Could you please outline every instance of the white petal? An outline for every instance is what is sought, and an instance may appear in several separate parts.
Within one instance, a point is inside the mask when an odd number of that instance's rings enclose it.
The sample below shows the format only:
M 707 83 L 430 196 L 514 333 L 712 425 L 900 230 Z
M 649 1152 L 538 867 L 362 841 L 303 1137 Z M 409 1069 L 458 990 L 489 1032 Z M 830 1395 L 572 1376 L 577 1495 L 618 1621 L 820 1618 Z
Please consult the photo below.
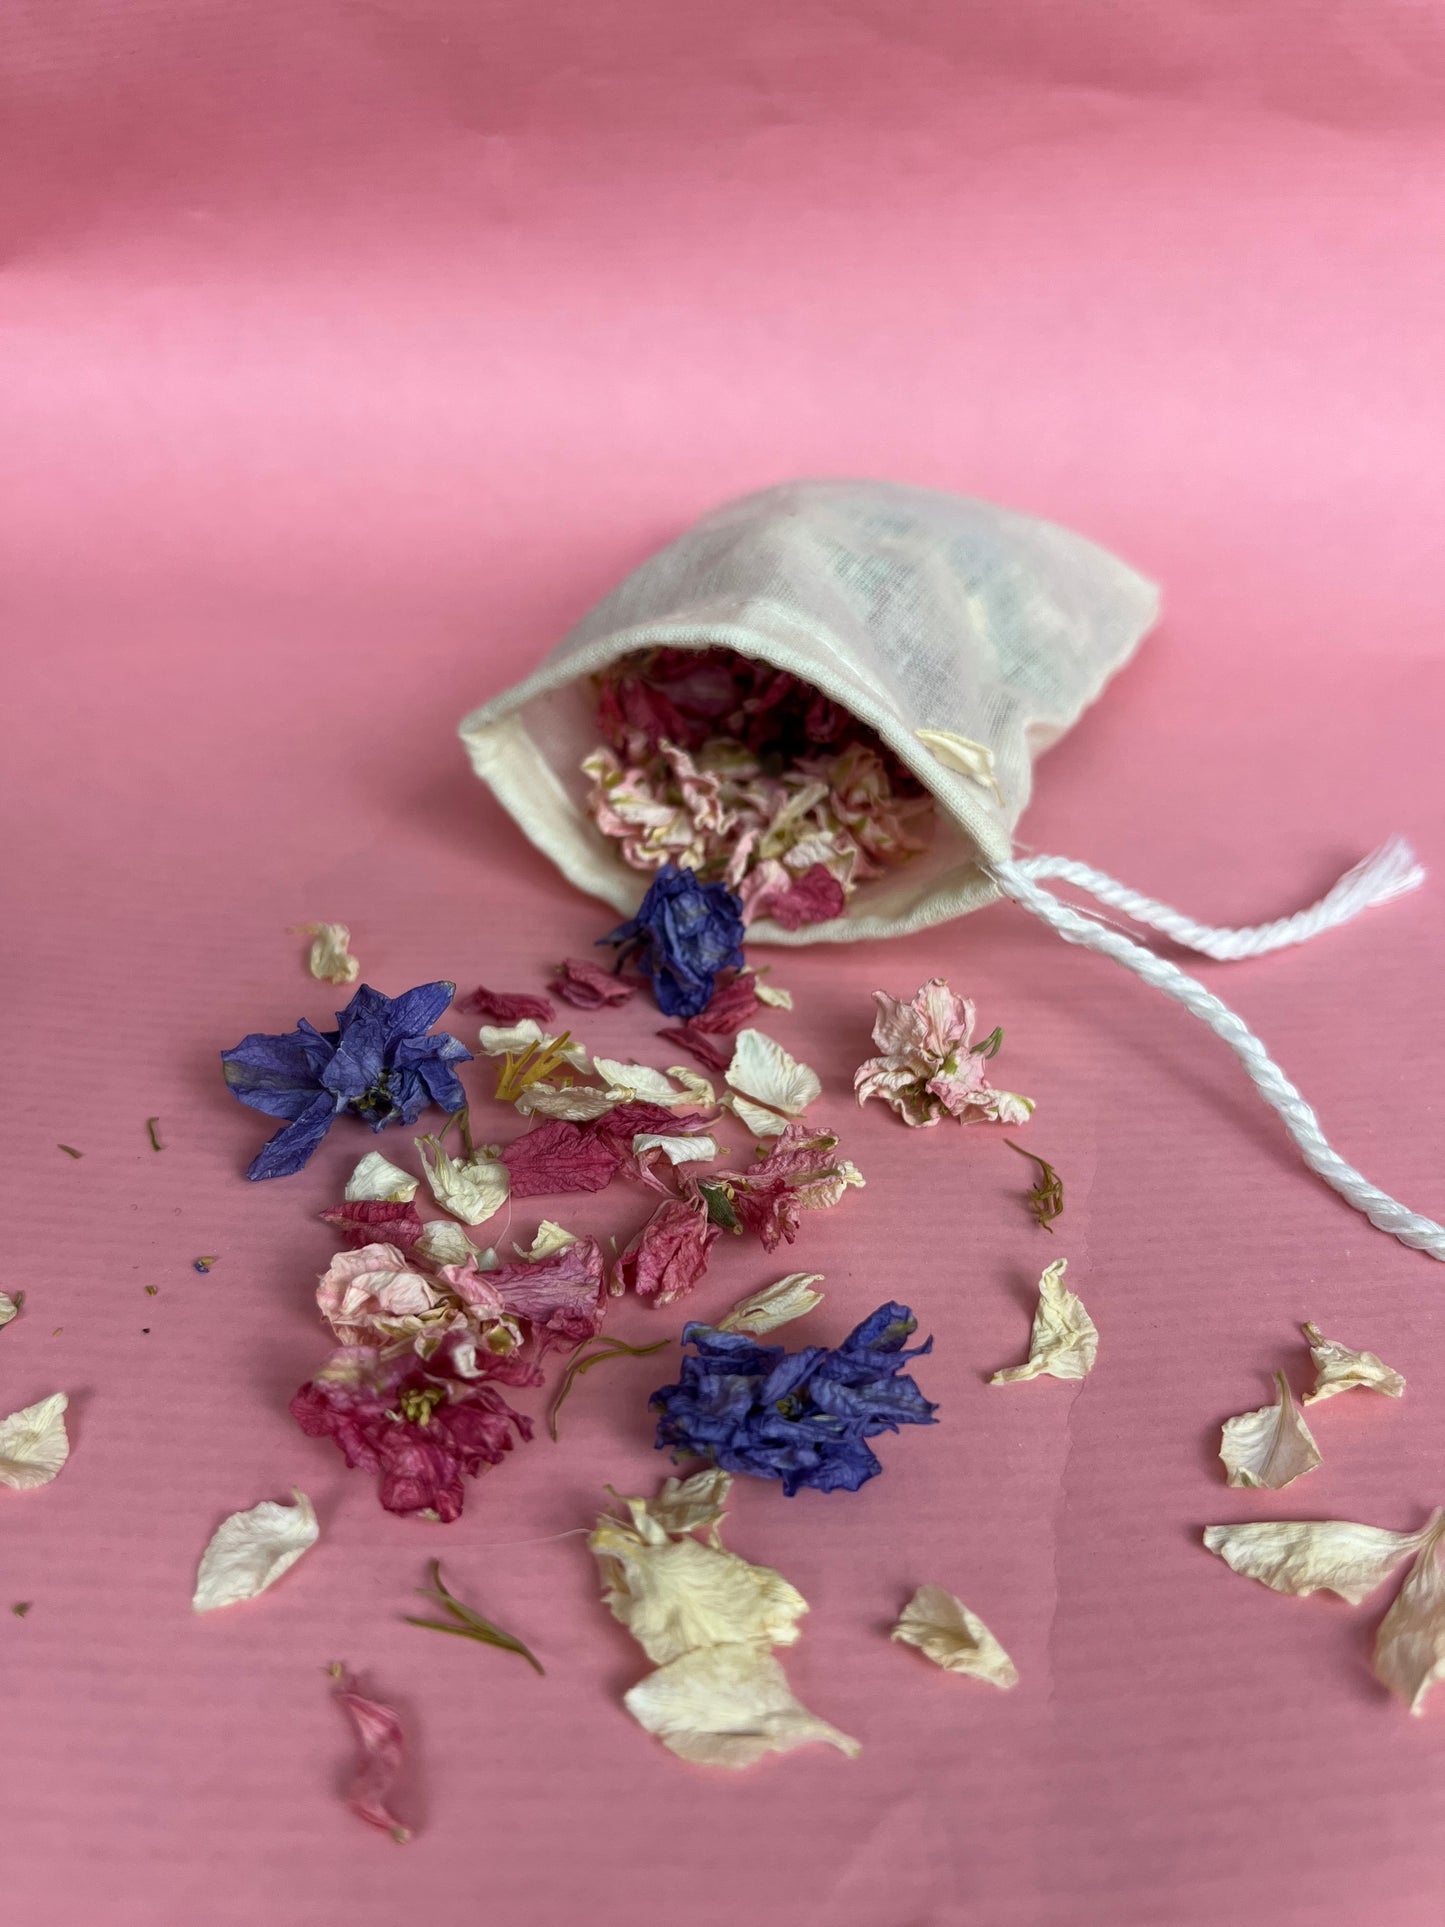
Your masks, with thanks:
M 1275 1372 L 1278 1402 L 1227 1420 L 1223 1426 L 1220 1455 L 1227 1472 L 1227 1483 L 1233 1487 L 1281 1489 L 1322 1464 L 1320 1453 L 1298 1409 L 1283 1372 Z
M 661 1665 L 696 1648 L 748 1641 L 764 1647 L 794 1643 L 800 1635 L 796 1622 L 808 1609 L 801 1595 L 773 1569 L 752 1565 L 737 1555 L 690 1537 L 644 1536 L 633 1525 L 604 1514 L 588 1541 L 604 1580 L 604 1601 L 653 1662 Z
M 517 1255 L 529 1262 L 536 1263 L 578 1241 L 578 1236 L 554 1221 L 544 1219 L 539 1226 L 530 1247 L 525 1248 L 514 1243 L 513 1248 Z
M 712 1529 L 712 1543 L 718 1543 L 716 1530 L 722 1521 L 732 1482 L 732 1476 L 719 1468 L 710 1468 L 683 1480 L 668 1476 L 657 1495 L 651 1499 L 627 1498 L 623 1500 L 631 1515 L 634 1528 L 652 1543 L 659 1543 L 664 1535 L 683 1536 L 706 1526 Z
M 944 766 L 964 776 L 992 795 L 1002 807 L 1004 799 L 997 781 L 993 751 L 989 746 L 949 731 L 936 729 L 917 729 L 914 733 Z
M 467 1237 L 461 1225 L 448 1220 L 433 1220 L 426 1224 L 414 1247 L 415 1251 L 435 1268 L 451 1265 L 465 1265 L 469 1255 L 475 1255 L 477 1248 Z M 490 1265 L 483 1256 L 478 1258 L 478 1267 L 485 1270 L 498 1268 L 494 1253 Z
M 18 1315 L 21 1308 L 21 1300 L 10 1296 L 4 1292 L 0 1292 L 0 1328 L 4 1327 Z
M 683 1086 L 686 1100 L 700 1110 L 710 1110 L 716 1107 L 717 1101 L 714 1087 L 710 1080 L 696 1071 L 686 1066 L 668 1066 L 668 1076 Z
M 348 927 L 340 923 L 315 923 L 296 927 L 301 931 L 313 937 L 308 960 L 309 973 L 318 980 L 339 984 L 349 984 L 356 980 L 360 972 L 360 961 L 349 952 L 350 934 Z
M 267 1501 L 226 1518 L 214 1534 L 200 1561 L 193 1603 L 195 1612 L 205 1612 L 255 1597 L 282 1576 L 316 1541 L 320 1531 L 313 1507 L 307 1496 L 293 1489 L 294 1506 Z
M 1422 1545 L 1423 1533 L 1402 1534 L 1348 1521 L 1253 1521 L 1204 1528 L 1204 1545 L 1237 1572 L 1286 1595 L 1303 1596 L 1326 1590 L 1357 1606 L 1384 1582 L 1397 1565 Z
M 810 1713 L 793 1697 L 782 1668 L 764 1648 L 732 1644 L 687 1653 L 649 1675 L 623 1697 L 634 1718 L 679 1757 L 703 1765 L 742 1769 L 770 1753 L 818 1742 L 830 1744 L 852 1757 L 860 1751 L 860 1744 Z
M 521 1115 L 536 1115 L 579 1122 L 591 1121 L 612 1111 L 629 1098 L 629 1092 L 616 1088 L 601 1089 L 591 1086 L 554 1087 L 544 1081 L 524 1087 L 515 1100 L 515 1107 Z
M 757 1029 L 745 1028 L 738 1033 L 726 1080 L 734 1092 L 733 1109 L 759 1136 L 780 1135 L 786 1118 L 800 1116 L 821 1093 L 821 1083 L 814 1070 L 790 1056 L 776 1041 Z M 777 1114 L 767 1123 L 768 1112 Z
M 919 1587 L 893 1627 L 890 1638 L 914 1646 L 944 1670 L 966 1674 L 1003 1689 L 1015 1687 L 1019 1677 L 1016 1667 L 992 1633 L 961 1601 L 940 1587 L 926 1585 Z
M 1046 1374 L 1062 1379 L 1080 1379 L 1092 1369 L 1097 1355 L 1098 1331 L 1080 1299 L 1063 1284 L 1067 1260 L 1059 1260 L 1045 1269 L 1040 1280 L 1040 1297 L 1033 1324 L 1029 1356 L 1025 1364 L 995 1372 L 989 1382 L 993 1384 L 1013 1383 Z
M 52 1481 L 69 1458 L 69 1442 L 64 1420 L 69 1397 L 61 1391 L 0 1421 L 0 1483 L 18 1490 L 33 1490 Z
M 793 995 L 785 989 L 770 984 L 760 978 L 755 980 L 754 989 L 757 999 L 765 1005 L 791 1011 L 794 1007 Z
M 540 1044 L 550 1048 L 556 1044 L 561 1034 L 544 1033 L 536 1019 L 523 1019 L 512 1026 L 482 1025 L 479 1031 L 479 1044 L 483 1054 L 490 1056 L 524 1055 Z M 562 1060 L 583 1073 L 591 1069 L 590 1059 L 584 1046 L 573 1036 L 562 1053 Z
M 1380 1681 L 1406 1699 L 1415 1715 L 1422 1715 L 1428 1691 L 1445 1672 L 1445 1574 L 1441 1565 L 1442 1540 L 1445 1536 L 1445 1511 L 1436 1511 L 1422 1536 L 1423 1542 L 1406 1580 L 1377 1633 L 1373 1667 Z
M 634 1155 L 641 1156 L 646 1150 L 659 1149 L 673 1166 L 691 1162 L 707 1162 L 718 1158 L 719 1150 L 716 1141 L 710 1136 L 671 1136 L 647 1133 L 639 1133 L 634 1136 L 632 1144 Z
M 371 1201 L 410 1202 L 416 1195 L 420 1180 L 389 1161 L 382 1153 L 374 1151 L 363 1156 L 356 1166 L 345 1187 L 344 1196 L 347 1201 Z
M 1406 1381 L 1403 1376 L 1386 1365 L 1373 1352 L 1353 1350 L 1324 1337 L 1317 1326 L 1307 1322 L 1302 1328 L 1308 1341 L 1317 1373 L 1315 1386 L 1302 1402 L 1307 1405 L 1355 1388 L 1372 1390 L 1396 1399 L 1404 1393 Z
M 611 1087 L 621 1091 L 628 1101 L 643 1101 L 670 1107 L 691 1100 L 688 1092 L 678 1089 L 662 1071 L 644 1065 L 599 1057 L 593 1060 L 595 1073 Z
M 509 1197 L 510 1175 L 505 1162 L 482 1155 L 466 1160 L 454 1160 L 434 1137 L 414 1140 L 421 1156 L 431 1190 L 438 1204 L 466 1224 L 474 1226 L 488 1220 Z
M 823 1274 L 791 1274 L 772 1285 L 741 1299 L 716 1327 L 722 1331 L 764 1335 L 808 1313 L 821 1302 L 824 1294 L 811 1288 L 823 1281 Z

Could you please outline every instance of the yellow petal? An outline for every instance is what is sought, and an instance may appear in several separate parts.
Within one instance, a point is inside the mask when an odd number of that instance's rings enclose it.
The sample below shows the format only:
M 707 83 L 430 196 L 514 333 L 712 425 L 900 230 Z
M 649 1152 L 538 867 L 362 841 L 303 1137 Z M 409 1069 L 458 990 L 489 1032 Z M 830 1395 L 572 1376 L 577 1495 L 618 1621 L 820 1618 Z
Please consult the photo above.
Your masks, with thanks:
M 764 1649 L 752 1645 L 726 1644 L 685 1653 L 648 1676 L 623 1697 L 634 1718 L 679 1757 L 698 1764 L 736 1769 L 750 1766 L 765 1755 L 815 1743 L 828 1743 L 853 1758 L 861 1750 L 859 1743 L 809 1712 L 793 1696 L 781 1665 Z
M 1323 1460 L 1296 1403 L 1283 1372 L 1275 1372 L 1278 1402 L 1227 1420 L 1223 1427 L 1220 1453 L 1230 1486 L 1278 1490 L 1319 1466 Z
M 919 1587 L 891 1631 L 891 1638 L 915 1647 L 942 1669 L 972 1676 L 1004 1690 L 1018 1684 L 1018 1670 L 992 1633 L 961 1601 L 940 1587 L 927 1585 Z
M 525 1248 L 514 1243 L 513 1248 L 517 1256 L 535 1264 L 578 1241 L 578 1235 L 569 1231 L 558 1222 L 544 1219 L 539 1226 L 530 1246 Z
M 808 1609 L 803 1597 L 774 1570 L 753 1565 L 732 1553 L 689 1537 L 672 1538 L 664 1532 L 656 1543 L 621 1521 L 604 1515 L 588 1540 L 603 1577 L 605 1604 L 658 1665 L 701 1647 L 750 1642 L 764 1647 L 794 1643 L 800 1635 L 796 1622 Z
M 1356 1351 L 1324 1337 L 1317 1326 L 1306 1322 L 1302 1328 L 1309 1344 L 1317 1375 L 1315 1386 L 1302 1402 L 1307 1405 L 1355 1388 L 1371 1390 L 1396 1399 L 1403 1395 L 1406 1381 L 1402 1375 L 1386 1365 L 1372 1352 Z
M 1383 1584 L 1397 1565 L 1422 1545 L 1423 1533 L 1404 1534 L 1347 1521 L 1252 1521 L 1204 1528 L 1204 1545 L 1237 1572 L 1284 1594 L 1303 1597 L 1318 1591 L 1330 1591 L 1356 1606 Z
M 1067 1260 L 1059 1260 L 1047 1267 L 1040 1279 L 1040 1297 L 1033 1324 L 1028 1362 L 994 1373 L 989 1382 L 998 1385 L 1030 1379 L 1046 1374 L 1061 1379 L 1077 1379 L 1087 1375 L 1095 1363 L 1098 1346 L 1098 1331 L 1079 1298 L 1063 1284 Z
M 67 1394 L 60 1392 L 0 1420 L 0 1483 L 17 1490 L 32 1490 L 52 1481 L 68 1459 L 69 1445 L 64 1416 L 68 1403 Z
M 806 1314 L 821 1302 L 824 1294 L 811 1288 L 823 1281 L 823 1274 L 795 1273 L 740 1300 L 716 1327 L 722 1331 L 764 1335 Z
M 1445 1670 L 1445 1576 L 1441 1564 L 1441 1548 L 1445 1533 L 1445 1509 L 1435 1512 L 1423 1534 L 1418 1554 L 1399 1594 L 1378 1630 L 1373 1667 L 1380 1681 L 1407 1700 L 1414 1715 L 1422 1715 L 1429 1690 Z
M 505 1162 L 483 1155 L 455 1161 L 436 1138 L 426 1137 L 414 1141 L 421 1155 L 428 1182 L 437 1203 L 465 1224 L 473 1226 L 486 1222 L 509 1197 L 510 1175 Z
M 340 923 L 315 923 L 296 927 L 313 938 L 308 957 L 308 967 L 311 975 L 318 980 L 339 984 L 349 984 L 356 980 L 360 972 L 360 961 L 349 952 L 350 934 L 348 927 Z

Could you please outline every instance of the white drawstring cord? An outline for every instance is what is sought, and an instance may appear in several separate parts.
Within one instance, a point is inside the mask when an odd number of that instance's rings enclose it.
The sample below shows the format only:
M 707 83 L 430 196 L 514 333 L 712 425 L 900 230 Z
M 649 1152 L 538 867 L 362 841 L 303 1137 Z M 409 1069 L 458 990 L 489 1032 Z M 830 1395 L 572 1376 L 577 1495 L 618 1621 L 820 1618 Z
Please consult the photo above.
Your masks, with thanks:
M 1238 928 L 1207 926 L 1124 885 L 1093 867 L 1066 857 L 1042 856 L 1017 860 L 1014 867 L 1032 881 L 1066 881 L 1137 922 L 1159 931 L 1183 946 L 1223 961 L 1241 960 L 1306 941 L 1325 930 L 1347 922 L 1365 909 L 1390 901 L 1419 887 L 1426 874 L 1407 841 L 1395 836 L 1345 873 L 1322 899 L 1297 914 L 1262 925 Z
M 1108 956 L 1183 1005 L 1235 1051 L 1263 1099 L 1279 1113 L 1307 1164 L 1375 1226 L 1437 1259 L 1445 1260 L 1445 1227 L 1410 1210 L 1372 1184 L 1334 1151 L 1325 1137 L 1314 1112 L 1240 1017 L 1195 979 L 1115 929 L 1098 922 L 1044 890 L 1035 879 L 1038 874 L 1069 874 L 1046 866 L 1069 860 L 1040 857 L 1021 861 L 998 861 L 988 866 L 1003 892 L 1056 930 L 1067 941 Z M 1397 840 L 1351 872 L 1320 904 L 1292 919 L 1238 934 L 1247 937 L 1278 931 L 1319 914 L 1334 899 L 1336 909 L 1315 926 L 1320 930 L 1340 921 L 1339 892 L 1377 865 L 1394 874 L 1393 886 L 1366 898 L 1375 903 L 1415 887 L 1424 876 L 1406 846 Z M 1165 913 L 1179 923 L 1210 936 L 1232 935 Z M 1307 932 L 1279 937 L 1263 946 L 1302 941 Z M 1105 882 L 1123 895 L 1133 895 L 1106 878 Z M 1097 877 L 1081 865 L 1070 868 Z M 1366 904 L 1358 899 L 1349 915 Z

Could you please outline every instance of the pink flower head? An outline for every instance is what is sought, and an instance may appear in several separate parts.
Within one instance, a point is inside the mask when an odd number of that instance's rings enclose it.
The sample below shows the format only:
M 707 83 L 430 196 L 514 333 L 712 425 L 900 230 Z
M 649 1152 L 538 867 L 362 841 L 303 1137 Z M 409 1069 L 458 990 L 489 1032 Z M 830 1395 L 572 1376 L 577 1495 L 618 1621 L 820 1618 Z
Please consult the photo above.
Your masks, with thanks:
M 650 1299 L 658 1306 L 669 1304 L 690 1292 L 706 1270 L 712 1246 L 719 1235 L 719 1227 L 710 1221 L 704 1199 L 688 1200 L 673 1199 L 662 1205 L 620 1255 L 613 1290 L 633 1289 L 639 1297 Z
M 890 1105 L 911 1127 L 933 1126 L 946 1115 L 962 1121 L 1002 1121 L 1013 1124 L 1024 1122 L 1034 1109 L 1032 1101 L 993 1087 L 989 1081 L 985 1048 L 971 1046 L 975 1017 L 973 1002 L 954 994 L 943 979 L 933 979 L 906 1002 L 875 991 L 878 1013 L 872 1034 L 881 1054 L 865 1061 L 856 1071 L 854 1085 L 859 1104 L 877 1096 Z
M 477 1015 L 490 1025 L 510 1026 L 529 1018 L 545 1024 L 554 1018 L 555 1009 L 550 999 L 544 996 L 520 993 L 513 994 L 491 991 L 482 985 L 469 994 L 455 1000 L 455 1009 Z
M 384 1243 L 373 1243 L 335 1255 L 317 1287 L 317 1304 L 341 1345 L 358 1345 L 421 1331 L 445 1317 L 450 1308 L 445 1294 L 432 1279 L 410 1268 L 400 1249 Z
M 351 1467 L 378 1472 L 382 1507 L 402 1515 L 423 1514 L 449 1524 L 462 1514 L 465 1478 L 500 1462 L 513 1445 L 512 1430 L 525 1441 L 532 1436 L 532 1421 L 507 1405 L 496 1386 L 540 1384 L 541 1371 L 521 1358 L 482 1356 L 465 1334 L 448 1334 L 425 1362 L 411 1352 L 388 1355 L 372 1347 L 351 1347 L 335 1353 L 314 1379 L 301 1386 L 291 1403 L 291 1413 L 307 1436 L 332 1438 Z
M 578 1008 L 595 1009 L 625 1004 L 634 994 L 638 986 L 636 980 L 622 977 L 593 959 L 566 958 L 558 967 L 551 986 L 557 995 Z

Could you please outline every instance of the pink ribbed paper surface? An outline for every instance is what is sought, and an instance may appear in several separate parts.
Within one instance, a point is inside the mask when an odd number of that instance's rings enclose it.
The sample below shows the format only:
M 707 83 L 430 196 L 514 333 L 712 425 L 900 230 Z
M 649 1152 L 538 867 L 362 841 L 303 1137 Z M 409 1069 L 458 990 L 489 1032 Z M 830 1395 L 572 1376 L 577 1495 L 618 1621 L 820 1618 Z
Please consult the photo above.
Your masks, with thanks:
M 632 1725 L 619 1701 L 645 1662 L 603 1610 L 581 1537 L 606 1483 L 637 1491 L 662 1471 L 644 1405 L 660 1362 L 623 1362 L 582 1382 L 563 1426 L 477 1486 L 453 1529 L 396 1521 L 285 1408 L 322 1349 L 309 1289 L 331 1246 L 319 1212 L 371 1138 L 340 1127 L 301 1178 L 252 1188 L 239 1175 L 266 1128 L 222 1089 L 217 1050 L 335 1006 L 301 968 L 297 921 L 345 919 L 370 981 L 389 992 L 437 976 L 527 990 L 611 921 L 548 870 L 467 772 L 453 730 L 647 550 L 725 496 L 801 473 L 882 474 L 992 497 L 1078 526 L 1164 585 L 1165 623 L 1074 736 L 1046 758 L 1023 833 L 1213 920 L 1249 922 L 1299 906 L 1395 829 L 1445 872 L 1440 179 L 1445 155 L 1445 16 L 1408 4 L 663 5 L 21 0 L 0 24 L 9 98 L 0 132 L 0 541 L 7 647 L 4 1153 L 8 1203 L 0 1285 L 27 1302 L 0 1340 L 0 1412 L 69 1390 L 74 1454 L 52 1487 L 0 1497 L 0 1884 L 9 1918 L 68 1927 L 391 1927 L 394 1922 L 805 1927 L 1212 1927 L 1223 1921 L 1422 1927 L 1439 1920 L 1445 1704 L 1414 1722 L 1369 1676 L 1372 1609 L 1273 1597 L 1206 1557 L 1203 1523 L 1280 1513 L 1412 1526 L 1445 1494 L 1445 1275 L 1370 1229 L 1305 1172 L 1223 1048 L 1172 1006 L 1004 906 L 916 940 L 777 958 L 798 1008 L 772 1028 L 824 1077 L 823 1104 L 869 1181 L 773 1261 L 728 1243 L 694 1304 L 704 1317 L 794 1264 L 826 1273 L 829 1298 L 802 1333 L 833 1340 L 885 1296 L 910 1301 L 937 1347 L 917 1371 L 942 1423 L 883 1443 L 887 1473 L 853 1499 L 738 1488 L 729 1542 L 797 1583 L 813 1609 L 786 1667 L 802 1700 L 864 1743 L 859 1761 L 813 1750 L 729 1779 L 682 1766 Z M 1351 1158 L 1418 1209 L 1441 1213 L 1443 877 L 1306 950 L 1200 972 L 1258 1028 Z M 902 993 L 942 972 L 1007 1029 L 1003 1080 L 1040 1100 L 1029 1138 L 1065 1175 L 1068 1210 L 1051 1240 L 1023 1212 L 1024 1166 L 988 1132 L 915 1134 L 848 1095 L 878 984 Z M 1220 1420 L 1264 1401 L 1277 1363 L 1304 1383 L 1303 1318 L 1405 1370 L 1403 1403 L 1352 1395 L 1318 1410 L 1323 1469 L 1279 1498 L 1226 1491 L 1215 1456 Z M 317 1502 L 322 1544 L 263 1601 L 198 1621 L 188 1605 L 196 1557 L 222 1515 L 297 1484 Z M 397 1801 L 418 1835 L 403 1851 L 344 1811 L 350 1742 L 323 1671 L 340 1658 L 402 1712 L 414 1749 Z M 1023 1683 L 1009 1696 L 937 1674 L 882 1633 L 922 1581 L 961 1593 L 1016 1657 Z M 1103 1335 L 1090 1380 L 988 1389 L 986 1372 L 1023 1354 L 1035 1277 L 1062 1254 Z M 455 1589 L 528 1639 L 549 1671 L 402 1622 L 438 1548 Z M 645 1207 L 623 1192 L 515 1209 L 624 1232 Z M 651 1055 L 656 1015 L 639 1006 L 578 1025 L 595 1049 Z M 624 1305 L 612 1328 L 636 1339 L 680 1322 Z

